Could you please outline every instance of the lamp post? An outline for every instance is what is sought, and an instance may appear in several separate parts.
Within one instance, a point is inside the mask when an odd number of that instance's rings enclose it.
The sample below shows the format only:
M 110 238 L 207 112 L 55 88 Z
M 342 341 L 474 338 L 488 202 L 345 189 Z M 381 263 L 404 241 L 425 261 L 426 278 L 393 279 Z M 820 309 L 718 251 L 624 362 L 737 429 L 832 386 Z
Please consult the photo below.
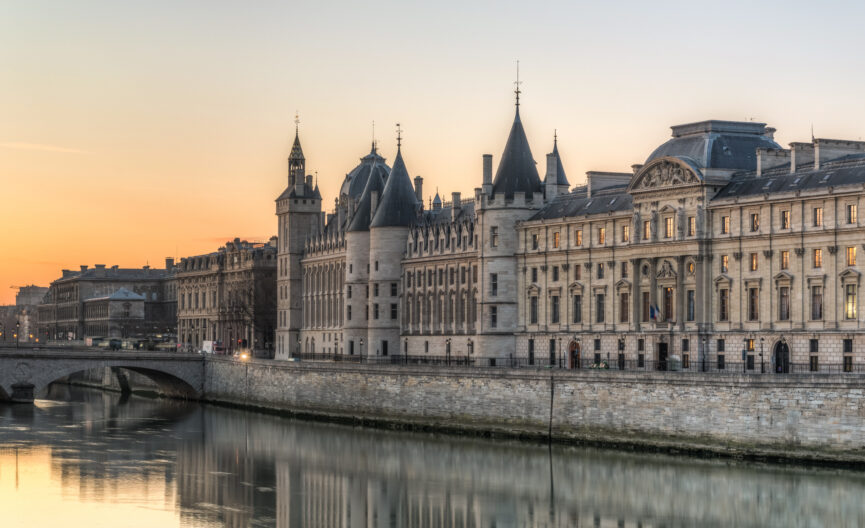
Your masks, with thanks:
M 362 338 L 361 337 L 359 342 L 360 348 L 360 358 L 362 364 L 364 362 L 363 357 L 363 349 L 364 339 Z
M 761 374 L 765 374 L 764 357 L 763 352 L 764 348 L 764 337 L 761 337 L 760 340 L 761 347 L 760 351 L 761 365 Z
M 447 338 L 446 339 L 446 364 L 450 366 L 451 346 L 451 338 L 449 337 Z
M 20 348 L 19 347 L 20 336 L 19 338 L 20 330 L 20 321 L 16 320 L 16 332 L 14 338 L 15 336 L 16 344 L 16 349 Z

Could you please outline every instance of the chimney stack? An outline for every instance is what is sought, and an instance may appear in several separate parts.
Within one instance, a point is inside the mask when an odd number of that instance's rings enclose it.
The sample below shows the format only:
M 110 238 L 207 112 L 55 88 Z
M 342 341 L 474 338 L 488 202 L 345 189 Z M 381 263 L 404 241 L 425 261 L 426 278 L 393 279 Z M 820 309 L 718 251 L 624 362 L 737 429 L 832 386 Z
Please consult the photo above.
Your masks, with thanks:
M 492 154 L 483 154 L 483 181 L 482 188 L 484 193 L 491 196 L 492 190 Z
M 555 153 L 547 154 L 547 166 L 545 178 L 545 192 L 546 200 L 551 201 L 556 196 L 558 188 L 557 185 L 558 178 L 557 173 L 557 157 Z
M 166 257 L 165 260 L 165 269 L 169 271 L 173 270 L 175 263 L 174 258 L 170 257 Z
M 452 192 L 452 221 L 456 219 L 460 212 L 461 208 L 461 192 Z
M 419 175 L 414 178 L 415 190 L 415 194 L 418 201 L 423 205 L 423 178 Z

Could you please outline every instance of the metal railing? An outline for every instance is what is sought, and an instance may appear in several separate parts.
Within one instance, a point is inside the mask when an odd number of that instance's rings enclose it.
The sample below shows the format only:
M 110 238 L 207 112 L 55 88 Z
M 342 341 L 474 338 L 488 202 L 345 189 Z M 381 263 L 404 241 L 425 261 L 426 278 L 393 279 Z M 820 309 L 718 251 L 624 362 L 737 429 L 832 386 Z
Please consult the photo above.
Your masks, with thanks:
M 338 362 L 347 363 L 387 365 L 422 365 L 444 367 L 506 368 L 619 371 L 628 372 L 675 372 L 761 375 L 779 374 L 865 374 L 865 363 L 791 363 L 778 367 L 768 362 L 762 364 L 758 361 L 735 362 L 727 361 L 719 364 L 715 358 L 706 361 L 673 359 L 663 360 L 603 358 L 597 361 L 593 358 L 582 358 L 577 362 L 564 357 L 549 358 L 505 357 L 485 357 L 469 355 L 408 355 L 402 354 L 383 356 L 305 353 L 291 355 L 294 361 Z

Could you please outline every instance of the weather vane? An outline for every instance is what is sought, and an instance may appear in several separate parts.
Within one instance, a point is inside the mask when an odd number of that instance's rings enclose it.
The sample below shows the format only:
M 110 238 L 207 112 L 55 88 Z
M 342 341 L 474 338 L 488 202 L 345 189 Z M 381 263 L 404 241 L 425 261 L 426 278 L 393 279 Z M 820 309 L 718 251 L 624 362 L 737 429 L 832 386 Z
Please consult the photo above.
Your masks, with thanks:
M 519 59 L 516 62 L 516 81 L 514 82 L 515 86 L 516 104 L 517 108 L 519 105 L 519 97 L 521 92 L 520 87 L 521 82 L 519 79 Z
M 295 120 L 294 121 L 296 125 L 296 132 L 298 129 L 300 120 L 299 119 L 299 114 L 297 110 L 296 111 L 295 116 Z
M 401 146 L 401 138 L 402 130 L 400 124 L 401 123 L 396 123 L 397 139 L 397 144 L 399 149 Z

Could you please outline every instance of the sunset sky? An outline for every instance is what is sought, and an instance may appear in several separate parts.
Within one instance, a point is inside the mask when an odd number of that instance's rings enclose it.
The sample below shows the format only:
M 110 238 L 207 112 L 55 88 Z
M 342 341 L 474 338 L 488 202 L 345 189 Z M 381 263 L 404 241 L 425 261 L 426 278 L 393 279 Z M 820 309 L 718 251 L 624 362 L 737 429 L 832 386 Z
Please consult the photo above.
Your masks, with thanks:
M 404 129 L 403 154 L 410 173 L 425 178 L 425 193 L 461 191 L 464 196 L 481 183 L 481 154 L 492 153 L 497 166 L 512 119 L 515 60 L 520 59 L 523 121 L 541 171 L 555 128 L 570 184 L 583 182 L 585 170 L 628 170 L 669 137 L 669 125 L 712 118 L 762 121 L 778 128 L 779 143 L 808 140 L 812 123 L 817 137 L 859 139 L 865 136 L 864 2 L 492 2 L 157 1 L 147 2 L 6 0 L 0 4 L 0 273 L 0 305 L 14 302 L 14 286 L 47 283 L 79 265 L 162 266 L 165 256 L 181 257 L 211 251 L 234 236 L 263 241 L 275 233 L 274 200 L 287 184 L 286 163 L 297 111 L 308 172 L 317 175 L 328 208 L 345 174 L 369 151 L 373 120 L 382 155 L 393 160 L 396 122 Z

